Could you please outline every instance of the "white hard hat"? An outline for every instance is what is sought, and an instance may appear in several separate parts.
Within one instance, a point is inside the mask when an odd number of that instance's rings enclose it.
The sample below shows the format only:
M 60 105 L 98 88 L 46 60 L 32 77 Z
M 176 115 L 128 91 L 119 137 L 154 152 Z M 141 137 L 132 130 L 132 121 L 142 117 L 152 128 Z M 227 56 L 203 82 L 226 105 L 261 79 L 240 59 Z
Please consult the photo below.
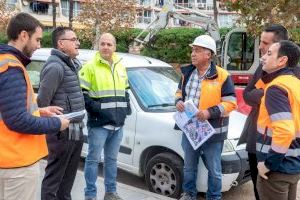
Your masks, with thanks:
M 198 46 L 206 48 L 211 50 L 215 55 L 216 53 L 216 43 L 215 41 L 211 36 L 207 35 L 203 35 L 196 37 L 193 43 L 189 45 L 192 47 L 193 46 Z

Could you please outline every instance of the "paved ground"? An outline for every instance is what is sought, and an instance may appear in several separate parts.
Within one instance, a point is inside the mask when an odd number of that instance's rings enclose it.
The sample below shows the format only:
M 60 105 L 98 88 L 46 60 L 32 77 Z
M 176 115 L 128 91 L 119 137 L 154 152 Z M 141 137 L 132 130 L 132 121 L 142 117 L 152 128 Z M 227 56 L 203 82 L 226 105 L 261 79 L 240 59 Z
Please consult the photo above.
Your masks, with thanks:
M 118 191 L 119 195 L 125 199 L 123 200 L 173 200 L 171 199 L 148 191 L 143 179 L 139 177 L 133 175 L 119 169 L 118 174 Z M 253 187 L 251 182 L 232 188 L 230 191 L 223 193 L 223 200 L 255 200 L 253 193 Z M 72 192 L 72 196 L 73 200 L 84 200 L 83 193 L 84 184 L 84 179 L 82 170 L 78 170 L 76 178 Z M 103 190 L 104 186 L 103 185 L 103 179 L 101 173 L 99 173 L 97 184 L 100 192 L 98 200 L 102 200 L 104 195 Z M 204 194 L 200 193 L 198 196 L 198 200 L 204 200 Z M 298 184 L 298 191 L 297 200 L 300 200 L 300 184 Z M 44 172 L 45 162 L 44 160 L 40 171 Z M 42 172 L 41 180 L 43 176 Z M 82 169 L 82 166 L 79 168 Z M 101 168 L 99 171 L 101 172 Z
M 134 187 L 121 183 L 118 182 L 117 187 L 118 192 L 121 197 L 125 200 L 171 200 L 173 199 L 163 196 L 144 190 Z M 78 170 L 72 192 L 72 199 L 75 200 L 83 200 L 84 198 L 83 189 L 85 185 L 83 174 L 82 170 Z M 98 193 L 98 200 L 102 200 L 104 195 L 103 189 L 104 189 L 103 181 L 103 177 L 98 177 L 97 182 L 97 186 L 100 193 L 99 195 Z M 40 181 L 41 181 L 44 175 L 44 170 L 46 163 L 46 161 L 42 161 L 41 170 L 41 176 Z M 38 195 L 40 198 L 40 191 Z

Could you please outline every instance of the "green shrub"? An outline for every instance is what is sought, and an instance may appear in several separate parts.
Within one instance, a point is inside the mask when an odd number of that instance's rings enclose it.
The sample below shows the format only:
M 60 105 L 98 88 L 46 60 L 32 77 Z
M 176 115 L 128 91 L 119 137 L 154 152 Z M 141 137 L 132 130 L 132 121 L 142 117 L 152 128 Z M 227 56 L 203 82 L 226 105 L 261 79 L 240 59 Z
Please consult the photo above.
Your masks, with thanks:
M 0 32 L 0 44 L 4 44 L 8 42 L 7 38 L 5 33 Z
M 189 58 L 191 51 L 189 44 L 192 43 L 195 38 L 200 35 L 204 34 L 203 30 L 195 28 L 173 28 L 171 29 L 165 29 L 159 32 L 153 44 L 148 45 L 142 50 L 141 54 L 144 55 L 157 58 L 170 63 L 185 63 L 189 62 Z

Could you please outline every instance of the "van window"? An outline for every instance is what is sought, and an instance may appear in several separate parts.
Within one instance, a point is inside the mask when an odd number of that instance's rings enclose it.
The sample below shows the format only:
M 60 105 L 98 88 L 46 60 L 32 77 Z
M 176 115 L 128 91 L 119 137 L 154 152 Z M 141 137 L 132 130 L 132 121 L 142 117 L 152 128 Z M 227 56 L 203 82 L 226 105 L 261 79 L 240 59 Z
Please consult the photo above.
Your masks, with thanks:
M 30 80 L 32 85 L 33 85 L 34 90 L 37 91 L 39 86 L 40 78 L 40 73 L 42 68 L 45 63 L 45 61 L 32 61 L 26 68 L 29 75 Z
M 132 68 L 128 69 L 128 75 L 130 86 L 131 91 L 133 92 L 141 107 L 145 111 L 151 112 L 160 111 L 158 112 L 165 111 L 167 112 L 175 110 L 175 92 L 176 92 L 179 80 L 179 76 L 178 75 L 173 68 L 169 67 L 142 67 L 138 68 Z

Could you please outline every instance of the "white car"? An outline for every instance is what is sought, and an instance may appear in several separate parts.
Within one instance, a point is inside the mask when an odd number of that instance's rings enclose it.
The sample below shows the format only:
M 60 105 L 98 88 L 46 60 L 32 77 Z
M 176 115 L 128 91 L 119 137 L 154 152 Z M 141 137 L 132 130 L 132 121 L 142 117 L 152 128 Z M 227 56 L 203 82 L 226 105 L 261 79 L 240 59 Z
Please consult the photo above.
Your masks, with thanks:
M 131 173 L 145 178 L 149 190 L 167 196 L 176 197 L 180 196 L 183 177 L 183 151 L 181 145 L 182 132 L 173 128 L 175 123 L 173 117 L 175 110 L 174 99 L 179 79 L 179 75 L 175 71 L 169 64 L 156 59 L 124 53 L 117 53 L 122 59 L 122 64 L 126 67 L 128 74 L 130 86 L 130 95 L 132 114 L 126 118 L 124 129 L 124 134 L 118 157 L 118 167 Z M 228 138 L 224 143 L 222 158 L 222 192 L 228 191 L 232 187 L 244 182 L 250 179 L 250 174 L 247 155 L 244 145 L 240 146 L 236 145 L 241 133 L 246 117 L 247 116 L 234 110 L 230 115 L 230 120 Z M 39 73 L 43 65 L 49 56 L 51 49 L 38 49 L 32 57 L 32 62 L 27 68 L 34 86 L 37 90 L 39 83 Z M 207 170 L 200 158 L 198 169 L 197 188 L 199 192 L 206 192 L 207 188 Z M 90 59 L 94 55 L 95 51 L 91 50 L 81 50 L 78 59 L 83 63 Z M 87 134 L 87 130 L 85 128 L 85 143 L 83 149 L 82 155 L 86 157 L 88 146 L 86 138 Z

